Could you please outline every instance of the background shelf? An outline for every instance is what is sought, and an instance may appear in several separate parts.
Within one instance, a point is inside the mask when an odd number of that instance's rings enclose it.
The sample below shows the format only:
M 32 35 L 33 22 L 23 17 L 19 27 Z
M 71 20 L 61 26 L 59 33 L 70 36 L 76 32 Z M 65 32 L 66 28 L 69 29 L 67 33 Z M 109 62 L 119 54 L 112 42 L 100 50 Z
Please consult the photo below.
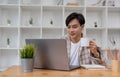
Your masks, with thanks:
M 19 61 L 19 56 L 18 58 L 19 55 L 17 51 L 19 50 L 15 49 L 3 49 L 1 50 L 0 48 L 0 59 L 1 63 L 0 64 L 0 68 L 5 68 L 9 67 L 13 65 L 18 65 Z M 8 53 L 9 53 L 9 54 L 8 55 Z
M 35 29 L 31 28 L 21 28 L 20 31 L 20 38 L 21 36 L 20 43 L 20 48 L 22 48 L 25 44 L 25 39 L 34 38 L 40 38 L 41 37 L 40 33 L 40 29 L 38 28 Z
M 89 37 L 90 39 L 94 39 L 98 45 L 100 47 L 104 50 L 109 47 L 111 48 L 115 48 L 114 47 L 110 42 L 110 38 L 114 37 L 114 38 L 116 41 L 116 48 L 119 48 L 120 44 L 120 0 L 112 0 L 116 2 L 114 2 L 114 6 L 109 4 L 109 1 L 111 0 L 105 0 L 105 3 L 101 2 L 101 3 L 96 4 L 99 0 L 0 0 L 0 47 L 0 61 L 2 61 L 0 65 L 0 67 L 7 67 L 13 65 L 20 64 L 19 59 L 19 49 L 21 49 L 25 44 L 25 39 L 30 38 L 60 38 L 67 34 L 65 22 L 66 18 L 70 13 L 74 12 L 81 13 L 85 16 L 86 22 L 85 27 L 83 31 L 84 37 Z M 8 47 L 6 43 L 7 43 L 7 38 L 11 39 L 10 40 L 10 46 Z M 33 24 L 31 26 L 29 22 L 32 17 L 33 20 Z M 8 23 L 8 19 L 9 19 L 11 23 L 9 25 Z M 95 27 L 95 22 L 97 23 L 97 27 Z M 6 56 L 10 57 L 8 58 L 10 59 L 6 59 Z M 12 61 L 9 63 L 7 62 Z
M 9 26 L 18 26 L 19 19 L 18 16 L 18 6 L 5 6 L 7 7 L 1 6 L 0 9 L 0 25 Z
M 11 48 L 17 48 L 18 46 L 18 41 L 19 43 L 18 36 L 18 29 L 16 28 L 0 28 L 0 38 L 1 36 L 0 40 L 1 38 L 0 47 L 3 48 L 7 48 L 8 44 L 7 46 L 7 39 L 9 38 L 10 43 L 9 46 Z
M 37 6 L 21 6 L 21 14 L 20 12 L 21 16 L 21 26 L 37 26 L 41 26 L 41 7 Z M 32 19 L 32 25 L 30 23 L 31 17 Z
M 120 29 L 108 29 L 108 35 L 107 33 L 108 37 L 108 40 L 107 38 L 108 42 L 108 47 L 112 48 L 113 50 L 115 48 L 120 49 L 120 38 L 119 40 L 120 36 Z M 115 41 L 115 45 L 114 46 L 113 41 Z

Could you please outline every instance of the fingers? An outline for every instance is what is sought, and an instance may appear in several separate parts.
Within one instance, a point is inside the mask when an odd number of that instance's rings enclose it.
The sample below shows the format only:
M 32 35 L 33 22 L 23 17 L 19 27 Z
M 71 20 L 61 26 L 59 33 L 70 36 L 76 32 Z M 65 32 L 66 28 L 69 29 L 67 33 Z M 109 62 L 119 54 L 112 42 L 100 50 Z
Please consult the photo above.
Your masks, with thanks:
M 89 47 L 96 48 L 97 47 L 96 43 L 94 43 L 96 42 L 91 40 L 89 44 L 91 46 Z
M 114 59 L 117 60 L 118 59 L 117 56 L 118 50 L 116 48 L 114 51 Z
M 102 61 L 100 59 L 96 58 L 96 61 L 100 64 L 102 64 Z
M 102 64 L 102 60 L 99 58 L 91 57 L 92 61 L 96 64 Z
M 107 50 L 107 53 L 111 60 L 119 60 L 120 56 L 120 50 L 114 49 L 113 52 L 114 50 L 114 55 L 112 52 L 110 49 L 110 48 L 105 49 Z
M 120 57 L 120 50 L 118 50 L 117 57 L 118 61 Z
M 107 48 L 107 53 L 111 60 L 114 60 L 114 57 L 110 49 L 111 48 Z
M 97 50 L 97 46 L 95 42 L 91 40 L 89 44 L 89 47 L 92 53 L 95 53 Z

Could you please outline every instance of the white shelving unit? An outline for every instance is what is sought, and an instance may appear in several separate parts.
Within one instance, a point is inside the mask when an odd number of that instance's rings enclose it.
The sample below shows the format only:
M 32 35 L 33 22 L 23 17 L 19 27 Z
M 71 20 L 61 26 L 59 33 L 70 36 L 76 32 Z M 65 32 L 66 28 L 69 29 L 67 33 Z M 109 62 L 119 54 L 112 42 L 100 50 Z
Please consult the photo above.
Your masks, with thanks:
M 85 37 L 89 37 L 90 39 L 94 39 L 101 48 L 104 49 L 108 47 L 113 48 L 113 44 L 109 41 L 113 38 L 116 42 L 116 47 L 120 49 L 120 4 L 120 0 L 107 0 L 104 2 L 97 3 L 99 2 L 99 0 L 4 0 L 0 0 L 0 41 L 1 39 L 0 46 L 0 59 L 1 63 L 0 64 L 0 68 L 4 68 L 8 67 L 12 65 L 20 64 L 19 53 L 19 49 L 21 49 L 25 44 L 25 39 L 28 38 L 59 38 L 66 34 L 67 33 L 66 30 L 65 20 L 68 15 L 73 12 L 76 12 L 81 13 L 85 16 L 86 20 L 85 28 L 83 32 Z M 10 43 L 9 48 L 7 45 L 7 38 L 9 38 Z M 30 21 L 31 17 L 33 20 L 32 24 L 31 26 Z M 94 26 L 95 22 L 97 23 L 97 27 Z M 109 3 L 112 1 L 114 1 L 114 4 Z M 103 1 L 105 0 L 100 0 L 101 1 Z

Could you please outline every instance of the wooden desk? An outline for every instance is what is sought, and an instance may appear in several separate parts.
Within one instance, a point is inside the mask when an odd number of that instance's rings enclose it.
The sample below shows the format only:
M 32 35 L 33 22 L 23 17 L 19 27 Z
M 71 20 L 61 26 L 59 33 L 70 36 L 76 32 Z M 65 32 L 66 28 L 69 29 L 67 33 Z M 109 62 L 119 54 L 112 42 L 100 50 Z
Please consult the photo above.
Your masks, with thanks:
M 50 70 L 38 69 L 34 69 L 34 71 L 30 73 L 25 73 L 21 72 L 21 70 L 19 66 L 15 66 L 11 67 L 5 71 L 4 72 L 0 72 L 0 77 L 120 77 L 120 73 L 111 72 L 111 70 L 94 70 L 80 69 L 81 68 L 77 69 L 70 71 L 62 71 Z

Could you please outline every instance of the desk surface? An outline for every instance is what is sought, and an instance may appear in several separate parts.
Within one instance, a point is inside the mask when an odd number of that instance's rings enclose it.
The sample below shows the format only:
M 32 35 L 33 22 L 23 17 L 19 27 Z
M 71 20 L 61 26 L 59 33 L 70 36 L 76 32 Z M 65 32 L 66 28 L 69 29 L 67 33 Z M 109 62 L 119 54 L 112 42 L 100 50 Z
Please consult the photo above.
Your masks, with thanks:
M 118 72 L 113 72 L 110 70 L 93 70 L 81 69 L 79 68 L 74 70 L 68 71 L 60 71 L 52 70 L 38 69 L 34 69 L 34 71 L 30 73 L 25 73 L 21 72 L 21 70 L 19 66 L 13 66 L 11 67 L 5 71 L 4 72 L 0 72 L 0 77 L 120 77 L 120 72 L 116 73 Z

